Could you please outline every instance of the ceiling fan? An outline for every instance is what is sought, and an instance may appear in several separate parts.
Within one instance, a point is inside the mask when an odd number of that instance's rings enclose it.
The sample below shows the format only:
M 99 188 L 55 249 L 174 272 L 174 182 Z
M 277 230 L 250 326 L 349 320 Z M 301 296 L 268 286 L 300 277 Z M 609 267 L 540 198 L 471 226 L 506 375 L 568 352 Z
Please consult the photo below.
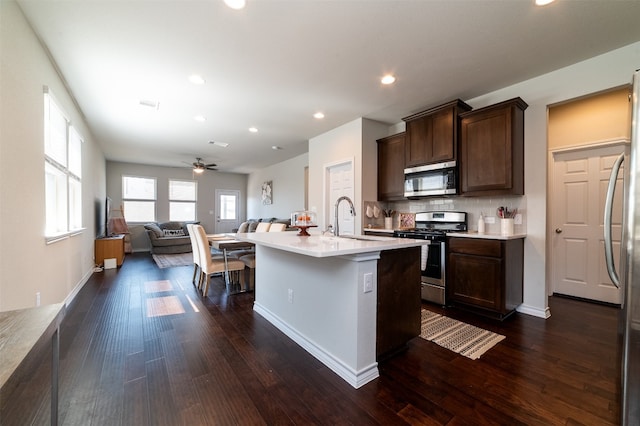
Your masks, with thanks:
M 196 161 L 192 163 L 194 173 L 201 174 L 206 170 L 217 170 L 216 166 L 218 165 L 214 163 L 209 164 L 205 164 L 200 157 L 196 157 Z

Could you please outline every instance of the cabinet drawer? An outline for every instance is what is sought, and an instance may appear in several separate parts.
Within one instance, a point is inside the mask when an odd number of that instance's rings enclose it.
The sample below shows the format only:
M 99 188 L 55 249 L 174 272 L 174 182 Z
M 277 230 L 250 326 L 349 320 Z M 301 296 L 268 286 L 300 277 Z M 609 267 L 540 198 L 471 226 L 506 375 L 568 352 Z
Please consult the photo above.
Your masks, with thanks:
M 502 257 L 502 246 L 501 241 L 495 240 L 468 238 L 459 238 L 453 237 L 449 239 L 449 251 L 459 253 L 482 256 L 495 257 Z

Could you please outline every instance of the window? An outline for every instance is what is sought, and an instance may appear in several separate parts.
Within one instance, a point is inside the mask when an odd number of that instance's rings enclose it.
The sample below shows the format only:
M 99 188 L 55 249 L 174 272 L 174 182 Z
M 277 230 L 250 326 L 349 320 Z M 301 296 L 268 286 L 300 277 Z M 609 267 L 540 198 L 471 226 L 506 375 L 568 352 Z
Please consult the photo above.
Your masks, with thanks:
M 127 176 L 123 176 L 123 205 L 126 216 L 128 222 L 151 222 L 155 221 L 156 193 L 156 182 L 155 178 L 151 178 Z
M 171 221 L 192 221 L 196 220 L 197 183 L 194 181 L 169 180 L 169 215 Z
M 79 231 L 82 227 L 82 185 L 81 181 L 82 169 L 82 138 L 71 124 L 69 120 L 55 101 L 49 90 L 45 86 L 44 105 L 44 142 L 45 160 L 44 164 L 45 178 L 45 206 L 46 212 L 45 237 L 57 237 L 72 232 Z

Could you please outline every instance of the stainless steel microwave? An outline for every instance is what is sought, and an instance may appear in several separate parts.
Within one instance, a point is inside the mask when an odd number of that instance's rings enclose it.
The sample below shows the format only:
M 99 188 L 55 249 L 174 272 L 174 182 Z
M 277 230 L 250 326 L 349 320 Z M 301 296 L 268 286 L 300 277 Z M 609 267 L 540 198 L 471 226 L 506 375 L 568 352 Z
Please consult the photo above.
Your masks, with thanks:
M 404 187 L 404 196 L 408 198 L 443 195 L 453 195 L 457 193 L 457 169 L 455 161 L 432 164 L 404 169 L 405 178 Z

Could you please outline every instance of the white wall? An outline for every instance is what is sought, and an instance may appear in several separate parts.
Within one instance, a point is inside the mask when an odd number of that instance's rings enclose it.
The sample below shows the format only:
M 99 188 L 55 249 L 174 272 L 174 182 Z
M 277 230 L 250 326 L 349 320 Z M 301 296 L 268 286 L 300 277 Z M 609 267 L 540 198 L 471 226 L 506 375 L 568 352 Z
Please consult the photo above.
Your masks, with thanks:
M 95 202 L 101 203 L 105 196 L 105 159 L 61 79 L 15 2 L 8 0 L 1 0 L 0 5 L 0 262 L 0 311 L 31 307 L 35 306 L 37 292 L 41 292 L 41 304 L 63 303 L 91 275 L 94 264 L 94 239 L 97 232 L 95 222 Z M 45 244 L 44 134 L 43 89 L 45 85 L 49 87 L 83 138 L 83 224 L 86 228 L 82 233 L 51 244 Z
M 200 175 L 193 174 L 190 167 L 181 168 L 156 166 L 108 161 L 106 166 L 107 184 L 107 194 L 112 200 L 114 208 L 119 208 L 122 204 L 122 175 L 155 178 L 157 188 L 156 221 L 160 222 L 169 221 L 168 181 L 172 179 L 193 180 L 197 181 L 197 219 L 209 234 L 215 232 L 215 216 L 216 208 L 215 189 L 236 190 L 240 191 L 240 220 L 246 216 L 246 208 L 245 201 L 246 197 L 247 175 L 243 174 L 207 171 Z M 149 251 L 149 241 L 142 224 L 129 223 L 133 251 Z
M 325 181 L 325 169 L 331 165 L 350 160 L 354 162 L 355 197 L 353 201 L 356 208 L 356 234 L 360 234 L 364 223 L 363 207 L 364 201 L 377 200 L 377 151 L 376 140 L 387 135 L 389 125 L 368 119 L 360 118 L 311 139 L 309 143 L 309 209 L 317 212 L 318 227 L 323 230 L 331 221 L 330 212 L 332 206 L 327 206 L 324 201 Z
M 272 218 L 289 219 L 292 212 L 305 209 L 304 202 L 305 180 L 304 171 L 309 163 L 309 154 L 307 153 L 251 173 L 247 178 L 247 213 L 246 218 Z M 262 205 L 262 184 L 266 181 L 272 181 L 272 205 Z

